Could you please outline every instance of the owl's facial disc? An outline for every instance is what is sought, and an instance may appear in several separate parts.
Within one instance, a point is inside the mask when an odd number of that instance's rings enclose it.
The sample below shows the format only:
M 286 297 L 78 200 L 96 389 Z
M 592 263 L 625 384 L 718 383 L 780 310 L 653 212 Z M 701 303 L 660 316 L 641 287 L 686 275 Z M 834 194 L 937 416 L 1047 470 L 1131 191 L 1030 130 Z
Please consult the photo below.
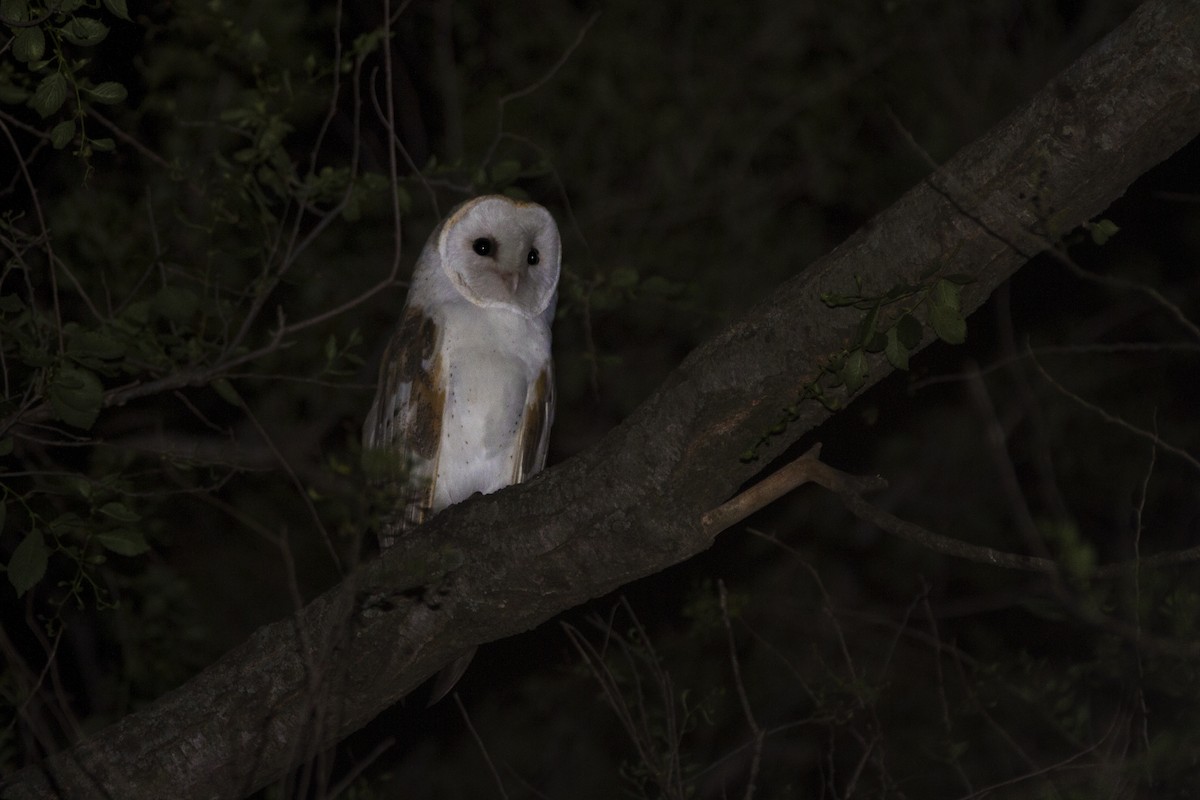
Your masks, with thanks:
M 438 245 L 443 267 L 459 292 L 472 303 L 485 307 L 505 307 L 529 317 L 541 314 L 553 300 L 559 272 L 560 244 L 557 228 L 548 212 L 537 204 L 516 202 L 504 197 L 486 196 L 466 203 L 445 221 Z

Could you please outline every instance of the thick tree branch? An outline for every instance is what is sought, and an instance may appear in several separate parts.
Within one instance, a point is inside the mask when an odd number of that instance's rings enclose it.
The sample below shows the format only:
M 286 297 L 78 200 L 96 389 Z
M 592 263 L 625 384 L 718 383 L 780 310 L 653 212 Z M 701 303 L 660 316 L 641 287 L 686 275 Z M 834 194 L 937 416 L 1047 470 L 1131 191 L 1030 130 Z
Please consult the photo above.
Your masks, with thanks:
M 594 448 L 519 486 L 453 507 L 289 619 L 265 627 L 187 684 L 91 738 L 7 779 L 3 798 L 235 798 L 280 776 L 296 759 L 357 729 L 467 647 L 529 629 L 566 609 L 687 558 L 709 547 L 714 531 L 700 523 L 769 460 L 832 413 L 817 401 L 797 404 L 798 418 L 761 448 L 762 460 L 747 465 L 738 456 L 773 427 L 819 373 L 822 359 L 849 346 L 862 312 L 824 307 L 820 293 L 843 291 L 861 276 L 865 289 L 882 294 L 898 282 L 918 283 L 931 267 L 975 277 L 961 292 L 964 312 L 973 310 L 1048 240 L 1096 215 L 1141 174 L 1193 138 L 1200 128 L 1200 1 L 1151 0 L 1026 104 L 824 258 L 772 293 L 764 303 L 692 353 L 645 404 Z M 891 371 L 885 360 L 870 361 L 869 383 Z

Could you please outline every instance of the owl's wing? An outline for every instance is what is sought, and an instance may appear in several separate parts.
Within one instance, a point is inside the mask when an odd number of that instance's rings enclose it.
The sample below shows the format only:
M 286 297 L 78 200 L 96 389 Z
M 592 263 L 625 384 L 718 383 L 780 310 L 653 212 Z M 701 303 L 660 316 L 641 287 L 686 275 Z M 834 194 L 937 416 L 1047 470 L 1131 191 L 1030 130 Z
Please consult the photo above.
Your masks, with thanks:
M 518 435 L 518 442 L 514 462 L 513 483 L 522 482 L 538 472 L 544 467 L 547 456 L 550 429 L 553 421 L 555 409 L 555 397 L 552 362 L 548 359 L 528 391 L 525 409 Z
M 444 405 L 446 396 L 445 375 L 439 356 L 441 333 L 437 324 L 419 306 L 406 307 L 399 325 L 386 350 L 381 365 L 377 392 L 363 428 L 364 463 L 369 476 L 374 482 L 399 495 L 389 506 L 397 510 L 385 514 L 378 532 L 381 550 L 391 546 L 399 535 L 420 525 L 428 515 L 432 504 Z

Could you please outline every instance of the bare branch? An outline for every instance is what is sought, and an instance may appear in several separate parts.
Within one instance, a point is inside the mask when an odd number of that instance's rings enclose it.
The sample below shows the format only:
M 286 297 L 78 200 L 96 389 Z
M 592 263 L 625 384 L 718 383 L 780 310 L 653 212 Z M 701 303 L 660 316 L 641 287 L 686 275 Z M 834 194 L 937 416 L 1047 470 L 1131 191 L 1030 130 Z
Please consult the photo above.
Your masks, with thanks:
M 1049 374 L 1038 360 L 1030 355 L 1031 360 L 1044 380 L 1053 388 L 1083 408 L 1107 422 L 1151 443 L 1155 446 L 1182 459 L 1195 469 L 1200 470 L 1200 460 L 1181 448 L 1163 440 L 1157 433 L 1140 428 L 1088 401 L 1064 386 Z

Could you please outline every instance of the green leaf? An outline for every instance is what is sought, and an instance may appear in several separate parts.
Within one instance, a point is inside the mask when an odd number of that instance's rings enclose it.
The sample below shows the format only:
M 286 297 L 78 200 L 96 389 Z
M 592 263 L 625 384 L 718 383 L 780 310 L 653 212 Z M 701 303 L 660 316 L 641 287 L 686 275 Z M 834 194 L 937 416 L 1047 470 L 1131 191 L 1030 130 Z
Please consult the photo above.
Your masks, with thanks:
M 641 282 L 640 291 L 646 294 L 662 296 L 669 296 L 678 294 L 681 288 L 679 285 L 671 283 L 668 279 L 658 275 L 652 275 Z
M 234 406 L 241 407 L 243 404 L 241 397 L 232 384 L 227 378 L 217 378 L 210 383 L 212 387 L 222 399 Z
M 876 331 L 868 342 L 862 346 L 869 353 L 878 353 L 884 350 L 886 346 L 886 336 L 882 333 Z
M 906 371 L 909 369 L 909 358 L 910 350 L 901 340 L 899 333 L 899 324 L 889 329 L 886 334 L 886 344 L 884 350 L 885 357 L 894 368 Z
M 84 429 L 90 429 L 99 414 L 103 399 L 103 387 L 98 377 L 90 371 L 73 365 L 64 365 L 57 370 L 48 390 L 51 404 L 58 418 L 70 425 Z
M 0 0 L 0 15 L 7 20 L 15 22 L 25 22 L 29 20 L 28 11 L 28 0 Z
M 6 437 L 0 438 L 0 457 L 7 456 L 13 452 L 14 448 L 14 439 L 11 435 Z M 2 506 L 0 504 L 0 528 L 2 528 Z
M 50 132 L 50 138 L 52 145 L 55 149 L 62 149 L 71 142 L 75 135 L 76 127 L 76 122 L 73 118 L 58 123 Z
M 17 313 L 25 309 L 24 304 L 16 294 L 0 295 L 0 312 L 11 313 Z
M 962 344 L 966 337 L 966 323 L 960 311 L 960 286 L 941 278 L 933 287 L 930 293 L 929 322 L 936 335 L 945 342 L 952 344 Z
M 56 113 L 64 103 L 67 95 L 67 82 L 65 76 L 58 72 L 54 72 L 42 79 L 39 83 L 28 105 L 44 118 Z
M 122 503 L 114 501 L 105 504 L 99 509 L 100 513 L 122 522 L 134 523 L 140 520 L 140 516 L 135 513 Z
M 40 27 L 34 26 L 18 28 L 12 42 L 12 50 L 14 58 L 21 62 L 32 62 L 40 60 L 45 52 L 45 37 Z
M 389 182 L 387 178 L 380 173 L 372 172 L 364 172 L 359 177 L 359 183 L 367 190 L 373 192 L 381 192 L 388 188 Z M 397 188 L 402 190 L 402 186 Z
M 99 84 L 93 87 L 84 88 L 84 93 L 97 102 L 104 104 L 113 104 L 121 102 L 125 100 L 128 94 L 126 89 L 122 84 L 112 81 L 107 81 Z
M 337 355 L 337 350 L 336 335 L 332 333 L 325 342 L 323 353 L 327 363 L 333 362 Z
M 620 267 L 613 270 L 609 275 L 609 281 L 612 287 L 619 289 L 626 289 L 634 287 L 638 282 L 638 272 L 634 269 L 626 267 Z
M 16 104 L 25 103 L 31 96 L 27 90 L 21 87 L 6 83 L 0 85 L 0 102 L 7 104 Z
M 898 320 L 894 328 L 899 341 L 902 344 L 910 351 L 916 349 L 920 344 L 922 337 L 922 326 L 921 322 L 911 315 L 907 314 Z
M 90 46 L 100 43 L 107 35 L 110 29 L 98 20 L 85 17 L 73 17 L 59 30 L 64 38 L 73 44 L 83 46 Z
M 100 331 L 79 331 L 70 338 L 67 347 L 67 353 L 73 357 L 80 358 L 91 357 L 108 360 L 120 358 L 126 353 L 126 347 L 124 343 Z
M 827 306 L 831 308 L 843 307 L 853 305 L 863 299 L 858 295 L 846 295 L 829 292 L 820 294 L 821 301 Z
M 960 301 L 961 287 L 945 278 L 937 280 L 931 291 L 930 298 L 932 303 L 957 312 L 960 308 Z
M 191 290 L 181 287 L 173 286 L 165 286 L 157 292 L 153 302 L 154 309 L 160 314 L 170 320 L 177 323 L 185 323 L 189 321 L 199 306 L 200 300 Z
M 109 12 L 121 19 L 126 20 L 130 20 L 128 13 L 126 0 L 103 0 L 103 4 Z
M 88 143 L 92 149 L 98 152 L 110 152 L 115 150 L 115 142 L 113 138 L 105 137 L 106 138 L 94 139 L 88 139 Z
M 396 187 L 395 201 L 398 209 L 402 215 L 407 214 L 412 210 L 412 201 L 411 196 L 407 190 L 401 186 Z
M 869 343 L 875 334 L 881 303 L 877 302 L 864 317 L 861 321 L 853 341 L 856 347 L 861 347 Z
M 349 199 L 342 209 L 341 216 L 346 222 L 357 222 L 361 217 L 361 201 L 357 193 L 351 195 Z
M 143 535 L 136 531 L 128 529 L 120 529 L 96 534 L 95 539 L 108 550 L 123 556 L 136 556 L 146 552 L 150 549 Z
M 521 170 L 521 165 L 519 161 L 512 159 L 506 159 L 495 164 L 491 169 L 491 179 L 494 184 L 499 185 L 505 185 L 512 182 L 519 174 Z
M 590 307 L 595 310 L 605 311 L 617 308 L 621 305 L 622 299 L 621 295 L 615 290 L 605 287 L 595 289 L 590 295 L 589 298 Z
M 848 355 L 839 373 L 849 393 L 857 392 L 865 384 L 868 368 L 866 357 L 862 349 L 856 349 Z
M 949 344 L 962 344 L 966 338 L 966 324 L 965 320 L 959 311 L 944 305 L 935 305 L 930 306 L 929 321 L 930 325 L 938 337 Z
M 136 329 L 146 325 L 149 322 L 151 305 L 150 301 L 136 301 L 126 306 L 120 317 L 122 321 L 128 323 L 128 328 Z
M 7 568 L 8 578 L 19 597 L 39 582 L 45 574 L 50 550 L 46 546 L 41 530 L 34 529 L 28 533 L 14 551 Z
M 1115 223 L 1108 219 L 1103 219 L 1087 225 L 1090 234 L 1093 241 L 1096 245 L 1103 245 L 1121 229 Z

